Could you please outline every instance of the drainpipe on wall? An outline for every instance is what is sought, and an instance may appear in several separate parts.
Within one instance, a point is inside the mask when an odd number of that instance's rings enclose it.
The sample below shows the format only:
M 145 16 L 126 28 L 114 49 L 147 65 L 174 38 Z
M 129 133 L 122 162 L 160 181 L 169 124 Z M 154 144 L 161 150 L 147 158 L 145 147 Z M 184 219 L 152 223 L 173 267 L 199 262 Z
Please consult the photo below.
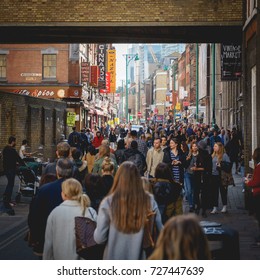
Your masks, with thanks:
M 199 111 L 199 64 L 198 60 L 199 54 L 199 47 L 197 42 L 196 47 L 196 121 L 199 122 L 199 115 L 198 117 Z
M 215 66 L 216 68 L 215 61 L 216 57 L 215 50 L 215 44 L 210 45 L 212 46 L 212 125 L 215 125 L 216 121 L 215 114 L 215 97 L 216 91 L 215 74 L 215 69 L 216 71 Z

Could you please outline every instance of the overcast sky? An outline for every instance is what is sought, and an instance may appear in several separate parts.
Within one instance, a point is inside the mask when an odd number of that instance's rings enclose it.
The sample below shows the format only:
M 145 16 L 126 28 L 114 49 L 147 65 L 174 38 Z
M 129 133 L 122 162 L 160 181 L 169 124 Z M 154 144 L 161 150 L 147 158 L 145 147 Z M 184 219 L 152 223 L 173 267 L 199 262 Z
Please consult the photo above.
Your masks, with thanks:
M 125 80 L 126 78 L 126 74 L 125 67 L 126 67 L 125 62 L 125 58 L 123 55 L 123 54 L 127 54 L 127 44 L 113 44 L 116 50 L 116 87 L 121 86 L 122 86 L 122 80 L 126 81 Z

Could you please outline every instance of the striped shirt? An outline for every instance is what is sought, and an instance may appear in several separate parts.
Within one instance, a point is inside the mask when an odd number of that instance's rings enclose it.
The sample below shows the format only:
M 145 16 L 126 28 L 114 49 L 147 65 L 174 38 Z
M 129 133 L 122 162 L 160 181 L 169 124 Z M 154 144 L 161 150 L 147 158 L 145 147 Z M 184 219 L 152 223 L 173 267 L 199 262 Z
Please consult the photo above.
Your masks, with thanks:
M 173 177 L 175 181 L 180 182 L 180 167 L 177 165 L 172 165 L 172 169 Z M 179 155 L 177 155 L 175 156 L 172 152 L 171 150 L 170 152 L 171 159 L 172 161 L 175 160 L 179 161 L 180 160 Z

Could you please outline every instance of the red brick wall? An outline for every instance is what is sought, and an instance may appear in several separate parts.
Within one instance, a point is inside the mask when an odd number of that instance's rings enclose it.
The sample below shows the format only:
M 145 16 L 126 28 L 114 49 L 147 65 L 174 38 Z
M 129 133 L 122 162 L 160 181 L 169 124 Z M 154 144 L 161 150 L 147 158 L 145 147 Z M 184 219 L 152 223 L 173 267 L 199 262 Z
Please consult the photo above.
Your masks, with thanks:
M 0 92 L 0 120 L 1 124 L 0 137 L 0 150 L 2 150 L 7 143 L 9 136 L 14 135 L 17 139 L 17 149 L 19 149 L 23 139 L 28 139 L 32 151 L 37 151 L 40 144 L 44 146 L 44 157 L 46 158 L 55 157 L 55 148 L 60 138 L 60 134 L 65 132 L 65 122 L 66 103 L 64 102 L 38 98 L 8 93 Z M 54 132 L 53 127 L 57 127 Z
M 69 55 L 69 44 L 23 44 L 18 45 L 2 44 L 0 48 L 9 50 L 9 54 L 7 54 L 7 79 L 8 83 L 42 83 L 42 77 L 40 76 L 31 77 L 21 76 L 22 73 L 33 73 L 42 74 L 42 55 L 41 51 L 45 50 L 48 48 L 53 48 L 58 52 L 57 57 L 57 79 L 58 83 L 68 83 L 69 79 L 69 71 L 68 67 Z

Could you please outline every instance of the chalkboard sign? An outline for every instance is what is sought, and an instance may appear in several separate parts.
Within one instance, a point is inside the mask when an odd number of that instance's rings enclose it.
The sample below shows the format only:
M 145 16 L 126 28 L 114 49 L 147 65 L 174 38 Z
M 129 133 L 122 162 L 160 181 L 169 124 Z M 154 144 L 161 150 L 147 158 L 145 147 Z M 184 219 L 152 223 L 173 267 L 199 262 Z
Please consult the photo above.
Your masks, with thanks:
M 221 80 L 237 80 L 240 76 L 241 78 L 242 68 L 242 54 L 241 45 L 229 44 L 222 44 L 221 47 Z

